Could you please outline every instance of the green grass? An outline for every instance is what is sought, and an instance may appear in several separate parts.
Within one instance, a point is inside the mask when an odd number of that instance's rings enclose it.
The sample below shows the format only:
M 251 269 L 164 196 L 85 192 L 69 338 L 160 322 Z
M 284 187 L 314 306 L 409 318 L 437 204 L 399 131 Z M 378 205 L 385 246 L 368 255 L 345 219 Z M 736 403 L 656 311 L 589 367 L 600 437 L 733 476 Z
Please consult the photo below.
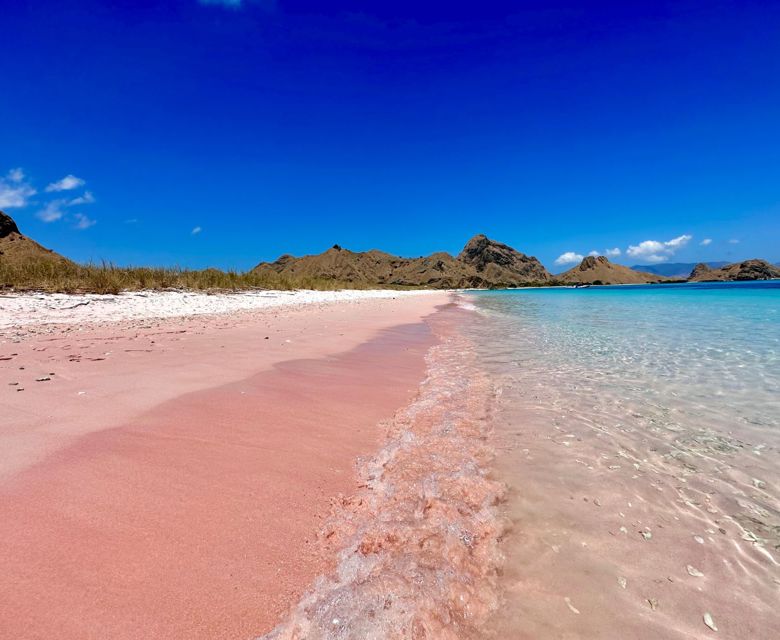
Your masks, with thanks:
M 215 269 L 195 270 L 178 268 L 118 267 L 109 263 L 83 265 L 45 261 L 26 261 L 20 265 L 9 264 L 0 259 L 0 288 L 8 290 L 77 293 L 115 294 L 123 291 L 146 290 L 169 290 L 238 291 L 260 289 L 293 290 L 298 289 L 332 290 L 373 288 L 365 285 L 306 277 L 290 278 L 274 274 L 242 273 Z

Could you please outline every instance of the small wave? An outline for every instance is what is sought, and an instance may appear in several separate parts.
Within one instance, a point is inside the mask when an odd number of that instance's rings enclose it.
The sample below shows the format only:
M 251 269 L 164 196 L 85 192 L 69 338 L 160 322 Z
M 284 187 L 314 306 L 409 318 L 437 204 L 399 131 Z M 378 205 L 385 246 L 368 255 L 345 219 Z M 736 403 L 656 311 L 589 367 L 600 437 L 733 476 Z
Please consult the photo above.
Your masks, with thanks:
M 454 303 L 461 309 L 468 311 L 475 312 L 479 312 L 479 308 L 475 305 L 467 300 L 463 295 L 456 294 L 454 297 Z
M 488 617 L 499 606 L 498 570 L 501 559 L 498 543 L 502 528 L 497 508 L 504 486 L 487 478 L 486 467 L 494 455 L 487 443 L 489 413 L 492 396 L 490 380 L 478 369 L 472 344 L 444 321 L 432 322 L 442 341 L 428 352 L 428 375 L 414 401 L 389 422 L 387 443 L 377 455 L 360 466 L 364 490 L 341 503 L 323 535 L 339 543 L 338 565 L 334 577 L 321 577 L 284 622 L 262 640 L 300 640 L 353 639 L 370 640 L 421 639 L 459 640 L 477 637 Z

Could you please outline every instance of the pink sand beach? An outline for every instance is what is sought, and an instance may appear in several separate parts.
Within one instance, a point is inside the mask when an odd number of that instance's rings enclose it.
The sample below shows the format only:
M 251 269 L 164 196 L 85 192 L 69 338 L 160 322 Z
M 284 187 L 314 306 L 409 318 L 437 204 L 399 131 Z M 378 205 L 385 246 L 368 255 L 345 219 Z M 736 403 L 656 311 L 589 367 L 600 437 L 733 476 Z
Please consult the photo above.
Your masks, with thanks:
M 448 299 L 442 294 L 353 299 L 171 318 L 84 318 L 54 325 L 28 321 L 4 328 L 0 350 L 0 385 L 2 389 L 0 488 L 0 636 L 11 638 L 251 638 L 269 631 L 334 560 L 320 534 L 332 506 L 356 490 L 355 460 L 376 450 L 382 432 L 377 425 L 411 400 L 425 373 L 424 355 L 435 339 L 424 319 Z

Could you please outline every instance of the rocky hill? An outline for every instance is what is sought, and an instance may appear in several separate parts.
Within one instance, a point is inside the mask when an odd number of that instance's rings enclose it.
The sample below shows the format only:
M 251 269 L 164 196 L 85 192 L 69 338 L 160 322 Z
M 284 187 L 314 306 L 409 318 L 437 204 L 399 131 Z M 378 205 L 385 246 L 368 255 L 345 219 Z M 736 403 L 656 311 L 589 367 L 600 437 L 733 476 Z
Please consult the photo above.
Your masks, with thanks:
M 0 211 L 0 266 L 3 270 L 24 268 L 39 265 L 53 265 L 72 264 L 69 260 L 21 234 L 14 220 L 4 212 Z
M 759 280 L 780 279 L 780 269 L 764 260 L 753 259 L 727 265 L 717 269 L 713 269 L 702 263 L 697 264 L 690 275 L 689 280 L 693 282 L 724 281 L 744 281 Z
M 469 241 L 457 258 L 443 252 L 417 258 L 403 258 L 375 250 L 364 252 L 353 252 L 336 245 L 321 254 L 298 257 L 283 255 L 277 261 L 260 263 L 253 271 L 258 274 L 273 273 L 296 280 L 323 280 L 369 286 L 417 286 L 433 288 L 506 287 L 550 282 L 551 276 L 536 258 L 527 256 L 504 244 L 493 241 L 482 235 L 477 235 Z
M 651 265 L 632 265 L 630 268 L 635 271 L 639 271 L 668 277 L 681 280 L 687 279 L 692 270 L 697 266 L 696 263 L 660 263 Z M 701 263 L 711 268 L 718 268 L 729 264 L 725 261 Z
M 560 275 L 555 279 L 561 282 L 575 284 L 642 284 L 662 282 L 668 280 L 666 277 L 650 273 L 636 271 L 624 266 L 612 263 L 605 256 L 586 256 L 579 265 Z

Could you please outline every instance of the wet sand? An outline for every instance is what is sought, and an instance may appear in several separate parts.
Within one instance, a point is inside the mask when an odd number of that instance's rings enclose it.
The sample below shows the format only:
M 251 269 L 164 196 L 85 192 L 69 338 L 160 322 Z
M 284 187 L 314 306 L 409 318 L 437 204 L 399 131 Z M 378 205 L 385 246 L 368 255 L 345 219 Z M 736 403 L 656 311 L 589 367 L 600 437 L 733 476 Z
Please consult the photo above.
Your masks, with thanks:
M 315 576 L 330 569 L 333 558 L 317 535 L 338 496 L 356 491 L 355 460 L 376 450 L 382 432 L 376 425 L 411 400 L 424 373 L 424 355 L 434 339 L 422 318 L 447 298 L 442 294 L 403 300 L 366 301 L 280 311 L 111 325 L 71 331 L 50 327 L 42 332 L 17 333 L 2 349 L 18 355 L 2 362 L 3 392 L 13 399 L 2 417 L 3 479 L 0 483 L 0 563 L 0 636 L 19 638 L 250 638 L 269 630 L 309 586 Z M 25 392 L 12 391 L 14 381 L 23 383 Z

